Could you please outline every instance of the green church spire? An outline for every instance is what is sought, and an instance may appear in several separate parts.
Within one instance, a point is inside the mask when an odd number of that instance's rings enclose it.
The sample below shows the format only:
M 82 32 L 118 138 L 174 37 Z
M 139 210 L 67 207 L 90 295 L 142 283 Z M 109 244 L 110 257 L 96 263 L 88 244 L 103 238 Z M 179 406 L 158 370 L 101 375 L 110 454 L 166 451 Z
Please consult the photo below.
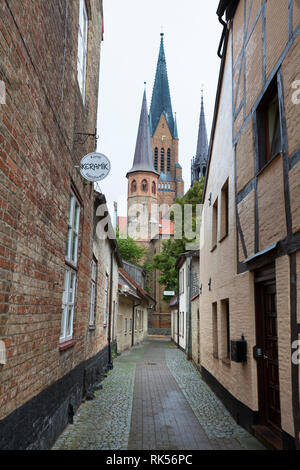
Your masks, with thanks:
M 169 85 L 167 71 L 166 60 L 164 48 L 164 33 L 161 33 L 161 37 L 160 48 L 157 66 L 150 111 L 149 119 L 151 136 L 153 136 L 160 120 L 162 114 L 164 114 L 168 124 L 171 133 L 174 138 L 177 138 L 175 124 L 173 115 Z

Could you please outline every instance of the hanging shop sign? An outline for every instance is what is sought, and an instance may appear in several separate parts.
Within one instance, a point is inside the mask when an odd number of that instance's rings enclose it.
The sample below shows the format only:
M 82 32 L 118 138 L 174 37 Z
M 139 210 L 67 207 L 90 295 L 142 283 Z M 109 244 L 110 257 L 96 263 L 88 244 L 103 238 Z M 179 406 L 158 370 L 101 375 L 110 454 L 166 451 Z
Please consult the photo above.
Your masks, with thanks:
M 106 178 L 109 174 L 111 170 L 111 164 L 108 158 L 104 154 L 96 153 L 90 153 L 83 157 L 80 163 L 80 172 L 83 178 L 89 181 L 94 182 L 100 181 Z

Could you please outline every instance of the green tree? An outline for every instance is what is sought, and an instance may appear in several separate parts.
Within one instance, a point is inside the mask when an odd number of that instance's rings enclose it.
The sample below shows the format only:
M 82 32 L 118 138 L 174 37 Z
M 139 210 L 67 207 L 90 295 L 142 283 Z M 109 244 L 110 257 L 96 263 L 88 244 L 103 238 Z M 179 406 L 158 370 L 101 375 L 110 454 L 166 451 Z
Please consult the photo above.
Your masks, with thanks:
M 181 253 L 185 251 L 185 244 L 183 240 L 167 240 L 162 243 L 162 251 L 154 256 L 153 261 L 152 268 L 160 271 L 161 275 L 158 280 L 161 285 L 165 287 L 166 290 L 173 291 L 178 291 L 178 276 L 177 271 L 175 268 L 176 261 L 178 257 Z
M 124 260 L 138 265 L 146 253 L 145 249 L 139 246 L 135 240 L 129 237 L 122 239 L 124 238 L 119 238 L 119 234 L 117 232 L 117 241 L 119 249 L 121 255 Z
M 203 190 L 204 184 L 204 178 L 202 177 L 200 181 L 196 181 L 193 186 L 192 186 L 182 198 L 177 198 L 175 202 L 182 207 L 182 212 L 183 232 L 184 234 L 184 205 L 192 205 L 192 212 L 193 216 L 192 225 L 192 229 L 195 230 L 196 228 L 196 215 L 197 217 L 196 206 L 201 204 Z M 174 220 L 174 215 L 172 212 L 171 216 L 171 220 Z

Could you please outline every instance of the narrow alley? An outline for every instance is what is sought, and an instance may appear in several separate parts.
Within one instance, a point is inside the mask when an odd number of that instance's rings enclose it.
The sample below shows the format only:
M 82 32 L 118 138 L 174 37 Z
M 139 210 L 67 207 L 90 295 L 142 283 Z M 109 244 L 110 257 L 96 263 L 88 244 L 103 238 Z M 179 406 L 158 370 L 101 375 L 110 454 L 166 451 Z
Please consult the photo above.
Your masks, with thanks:
M 68 426 L 53 447 L 54 450 L 145 450 L 149 449 L 162 450 L 261 450 L 265 449 L 256 439 L 236 424 L 222 404 L 201 378 L 199 373 L 192 364 L 187 361 L 184 353 L 177 349 L 169 339 L 149 337 L 145 342 L 124 353 L 114 361 L 114 368 L 103 381 L 103 389 L 95 392 L 95 399 L 82 404 L 74 418 L 74 424 Z

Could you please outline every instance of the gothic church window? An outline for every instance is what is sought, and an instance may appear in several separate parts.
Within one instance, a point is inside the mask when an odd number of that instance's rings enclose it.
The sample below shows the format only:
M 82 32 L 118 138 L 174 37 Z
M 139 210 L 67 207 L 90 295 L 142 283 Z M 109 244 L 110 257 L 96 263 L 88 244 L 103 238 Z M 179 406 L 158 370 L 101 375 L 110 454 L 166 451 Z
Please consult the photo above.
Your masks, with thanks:
M 154 167 L 157 172 L 158 168 L 158 149 L 156 146 L 155 150 L 154 159 Z
M 172 150 L 168 149 L 167 154 L 167 171 L 170 172 L 171 170 L 171 151 Z
M 136 193 L 137 185 L 136 186 L 136 182 L 134 179 L 131 185 L 131 193 Z
M 165 170 L 165 151 L 162 147 L 161 152 L 161 172 L 163 172 L 164 174 Z
M 148 184 L 146 180 L 144 179 L 141 184 L 141 187 L 143 192 L 147 192 L 148 190 Z

